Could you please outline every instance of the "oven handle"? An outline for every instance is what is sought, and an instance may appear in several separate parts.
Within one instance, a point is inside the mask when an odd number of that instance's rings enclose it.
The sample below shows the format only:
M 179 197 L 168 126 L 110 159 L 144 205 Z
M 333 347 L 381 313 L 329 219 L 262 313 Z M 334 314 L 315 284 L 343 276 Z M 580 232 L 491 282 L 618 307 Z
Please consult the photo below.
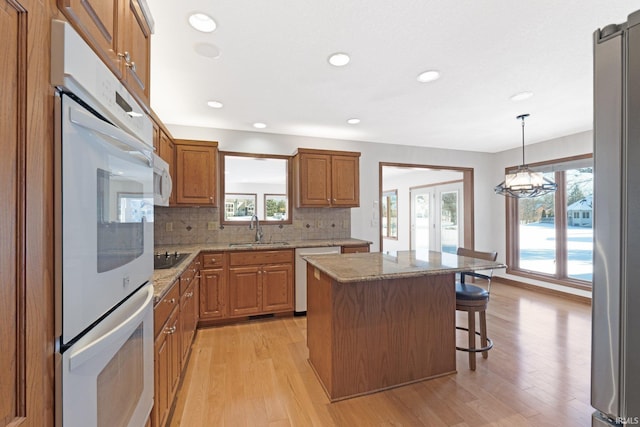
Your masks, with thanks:
M 70 107 L 70 118 L 71 122 L 77 125 L 96 132 L 111 138 L 125 145 L 129 148 L 135 150 L 128 153 L 140 158 L 140 155 L 149 166 L 153 166 L 152 148 L 140 141 L 121 129 L 105 122 L 82 110 Z
M 69 358 L 69 367 L 72 372 L 86 362 L 94 358 L 103 351 L 104 348 L 108 348 L 121 339 L 122 332 L 127 332 L 127 329 L 135 330 L 135 327 L 140 324 L 146 313 L 145 313 L 152 301 L 154 294 L 154 287 L 149 284 L 143 292 L 147 291 L 143 303 L 126 319 L 105 334 L 103 334 L 97 339 L 85 345 L 71 354 Z

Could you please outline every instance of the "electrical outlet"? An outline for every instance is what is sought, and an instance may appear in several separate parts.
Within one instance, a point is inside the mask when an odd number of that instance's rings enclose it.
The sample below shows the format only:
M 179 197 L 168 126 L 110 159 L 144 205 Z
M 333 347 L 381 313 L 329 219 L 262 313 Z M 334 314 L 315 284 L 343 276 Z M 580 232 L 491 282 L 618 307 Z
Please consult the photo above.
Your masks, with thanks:
M 174 231 L 173 230 L 173 223 L 171 222 L 167 222 L 165 225 L 165 231 L 170 232 Z
M 210 232 L 211 231 L 216 229 L 216 223 L 213 221 L 211 221 L 207 223 L 207 228 Z

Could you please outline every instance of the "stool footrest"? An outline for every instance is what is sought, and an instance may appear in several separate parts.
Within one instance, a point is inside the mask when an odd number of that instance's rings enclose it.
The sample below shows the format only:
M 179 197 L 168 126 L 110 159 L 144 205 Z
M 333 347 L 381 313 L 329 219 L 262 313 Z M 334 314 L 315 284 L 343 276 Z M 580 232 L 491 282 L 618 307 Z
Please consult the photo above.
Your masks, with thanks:
M 489 350 L 493 347 L 493 343 L 491 339 L 487 337 L 486 340 L 487 338 L 488 345 L 484 347 L 476 348 L 472 349 L 470 348 L 460 347 L 456 346 L 456 349 L 460 351 L 471 352 L 475 353 L 488 351 Z M 460 327 L 456 326 L 456 329 L 461 330 L 463 330 L 469 332 L 468 328 Z M 480 332 L 475 332 L 476 335 L 481 336 Z

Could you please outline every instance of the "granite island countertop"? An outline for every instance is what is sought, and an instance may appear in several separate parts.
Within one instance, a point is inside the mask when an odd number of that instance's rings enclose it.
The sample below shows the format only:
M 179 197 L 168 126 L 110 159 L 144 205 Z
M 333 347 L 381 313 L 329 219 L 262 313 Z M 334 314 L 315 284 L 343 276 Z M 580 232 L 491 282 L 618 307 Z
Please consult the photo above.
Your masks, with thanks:
M 154 305 L 158 303 L 169 290 L 171 284 L 180 277 L 180 276 L 194 259 L 201 253 L 206 252 L 219 252 L 263 250 L 278 250 L 317 247 L 346 246 L 352 246 L 371 245 L 372 242 L 359 239 L 348 238 L 346 239 L 324 239 L 294 240 L 283 242 L 263 243 L 259 245 L 251 245 L 251 242 L 225 243 L 210 243 L 179 245 L 159 245 L 154 248 L 155 254 L 174 253 L 190 253 L 178 265 L 172 268 L 154 270 L 153 278 L 154 290 Z
M 395 255 L 380 253 L 330 254 L 303 256 L 306 261 L 326 274 L 337 282 L 348 283 L 386 279 L 413 277 L 446 273 L 502 268 L 507 267 L 503 263 L 431 251 L 400 251 Z

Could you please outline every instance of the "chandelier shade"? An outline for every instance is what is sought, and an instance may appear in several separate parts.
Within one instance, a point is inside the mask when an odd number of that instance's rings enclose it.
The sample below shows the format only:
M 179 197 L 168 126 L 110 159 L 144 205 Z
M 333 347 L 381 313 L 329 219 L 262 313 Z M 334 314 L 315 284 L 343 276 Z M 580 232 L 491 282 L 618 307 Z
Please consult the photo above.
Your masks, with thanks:
M 557 190 L 557 184 L 540 172 L 531 171 L 525 163 L 524 150 L 524 123 L 525 119 L 530 114 L 523 114 L 516 117 L 522 121 L 522 163 L 514 173 L 509 173 L 505 175 L 505 180 L 494 188 L 495 193 L 505 196 L 519 198 L 532 198 L 544 195 L 553 192 Z

